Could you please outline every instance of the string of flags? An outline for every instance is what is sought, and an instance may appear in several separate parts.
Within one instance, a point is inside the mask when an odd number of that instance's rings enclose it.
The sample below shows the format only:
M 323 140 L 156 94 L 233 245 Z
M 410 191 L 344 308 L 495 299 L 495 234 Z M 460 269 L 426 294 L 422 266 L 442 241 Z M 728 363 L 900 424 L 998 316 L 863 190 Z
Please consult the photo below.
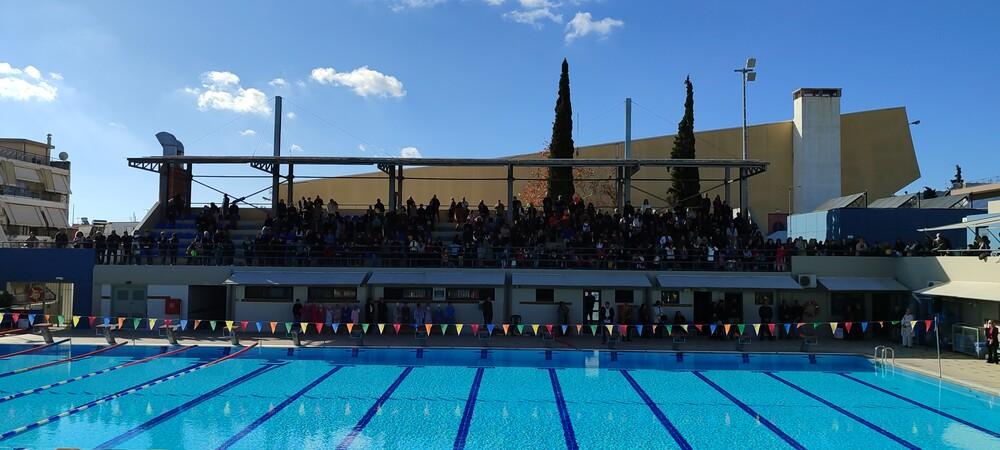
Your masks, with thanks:
M 175 326 L 183 331 L 205 330 L 205 325 L 214 332 L 220 325 L 228 332 L 238 331 L 245 332 L 252 326 L 259 333 L 269 330 L 272 335 L 281 330 L 290 335 L 293 329 L 303 334 L 310 333 L 322 334 L 325 329 L 337 334 L 342 327 L 351 335 L 356 328 L 363 334 L 368 334 L 373 324 L 379 335 L 385 334 L 388 324 L 397 336 L 404 325 L 431 335 L 435 327 L 439 329 L 441 335 L 446 335 L 453 329 L 455 335 L 461 335 L 465 329 L 471 330 L 471 334 L 477 336 L 484 330 L 491 336 L 498 332 L 508 336 L 513 328 L 518 336 L 525 334 L 526 327 L 530 327 L 531 334 L 538 335 L 541 328 L 548 334 L 555 335 L 556 324 L 483 324 L 443 323 L 439 324 L 367 323 L 251 321 L 245 320 L 202 320 L 84 316 L 70 316 L 71 328 L 79 328 L 84 322 L 91 329 L 100 321 L 104 325 L 116 325 L 118 329 L 154 330 L 159 326 Z M 811 326 L 814 330 L 827 325 L 834 334 L 839 327 L 849 333 L 858 326 L 863 334 L 871 327 L 900 326 L 902 321 L 862 321 L 777 323 L 693 324 L 602 324 L 603 330 L 610 334 L 626 335 L 631 329 L 641 336 L 645 330 L 651 330 L 654 336 L 661 327 L 665 329 L 667 335 L 673 335 L 675 329 L 687 334 L 691 326 L 700 334 L 707 328 L 713 336 L 721 326 L 724 335 L 737 334 L 761 335 L 761 328 L 766 328 L 770 335 L 774 335 L 777 327 L 782 327 L 786 335 L 793 330 Z M 9 315 L 14 325 L 22 318 L 26 318 L 31 327 L 40 319 L 47 324 L 67 325 L 65 316 L 44 314 L 0 313 L 0 325 Z M 599 324 L 560 324 L 558 330 L 564 336 L 569 335 L 572 329 L 578 335 L 588 334 L 597 336 Z M 911 320 L 902 326 L 909 326 L 913 332 L 919 326 L 929 333 L 934 326 L 934 320 Z

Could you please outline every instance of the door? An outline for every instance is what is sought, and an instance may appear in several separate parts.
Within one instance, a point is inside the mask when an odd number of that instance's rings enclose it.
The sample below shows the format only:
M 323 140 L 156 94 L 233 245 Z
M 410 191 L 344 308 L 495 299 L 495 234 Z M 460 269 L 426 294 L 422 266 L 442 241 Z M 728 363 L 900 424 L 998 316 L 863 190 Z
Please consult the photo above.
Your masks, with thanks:
M 726 316 L 723 320 L 728 323 L 743 323 L 743 292 L 726 292 L 724 295 L 726 312 Z
M 590 289 L 590 290 L 583 290 L 583 302 L 582 300 L 584 322 L 587 324 L 599 323 L 600 319 L 601 291 L 599 290 Z
M 702 324 L 710 323 L 712 318 L 713 310 L 712 296 L 710 291 L 695 291 L 693 299 L 694 316 L 693 319 L 695 323 Z
M 145 287 L 129 286 L 121 286 L 113 288 L 111 315 L 119 317 L 147 317 L 147 299 Z

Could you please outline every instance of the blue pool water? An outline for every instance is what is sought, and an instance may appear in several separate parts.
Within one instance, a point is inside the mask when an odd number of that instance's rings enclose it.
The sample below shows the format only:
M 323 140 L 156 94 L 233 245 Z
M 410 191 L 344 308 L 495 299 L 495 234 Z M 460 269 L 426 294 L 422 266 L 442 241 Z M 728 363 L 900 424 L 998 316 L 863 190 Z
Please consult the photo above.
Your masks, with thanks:
M 73 361 L 66 360 L 102 347 L 58 345 L 35 352 L 0 359 L 0 447 L 161 448 L 430 448 L 507 449 L 634 448 L 1000 448 L 1000 399 L 903 371 L 878 369 L 863 357 L 830 355 L 714 354 L 473 349 L 303 349 L 255 348 L 237 354 L 235 349 L 215 347 L 181 348 L 125 346 Z M 0 345 L 0 356 L 28 348 Z

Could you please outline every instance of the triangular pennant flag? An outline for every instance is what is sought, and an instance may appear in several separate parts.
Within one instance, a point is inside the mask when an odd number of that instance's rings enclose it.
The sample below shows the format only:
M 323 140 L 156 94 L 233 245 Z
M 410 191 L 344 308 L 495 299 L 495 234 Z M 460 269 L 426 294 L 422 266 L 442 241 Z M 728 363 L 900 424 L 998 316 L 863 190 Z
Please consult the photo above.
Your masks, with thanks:
M 686 324 L 681 324 L 683 325 L 679 325 L 684 332 L 687 333 L 688 333 L 688 325 Z
M 900 321 L 890 321 L 891 325 L 896 325 L 900 324 Z
M 925 324 L 926 328 L 925 331 L 929 332 L 931 330 L 932 326 L 933 320 L 925 320 Z
M 911 330 L 914 330 L 917 322 L 916 320 L 912 320 L 910 324 Z
M 596 336 L 597 326 L 598 325 L 590 325 L 590 330 L 592 335 Z
M 523 332 L 524 328 L 524 324 L 517 324 L 516 328 L 519 335 L 524 333 Z
M 538 333 L 539 325 L 537 324 L 532 324 L 531 326 L 533 331 L 533 335 L 537 335 Z
M 460 323 L 455 325 L 456 327 L 456 335 L 461 335 L 462 331 L 465 325 Z M 478 323 L 477 325 L 473 331 L 473 334 L 477 334 L 478 330 Z
M 322 333 L 322 330 L 324 326 L 324 323 L 318 322 L 314 324 L 317 330 L 317 333 Z
M 139 328 L 141 321 L 141 319 L 139 318 L 133 318 L 132 322 L 133 326 L 133 329 L 137 330 Z
M 831 328 L 831 332 L 835 332 L 838 326 L 838 323 L 836 322 L 830 322 L 829 324 Z
M 118 329 L 123 329 L 124 323 L 126 319 L 125 317 L 118 317 L 117 320 L 117 325 Z
M 785 335 L 790 334 L 791 325 L 790 323 L 786 323 L 784 324 L 783 324 L 785 331 Z
M 509 330 L 510 325 L 505 323 L 501 325 L 504 335 L 507 335 Z
M 196 319 L 194 325 L 193 330 L 197 330 L 197 329 L 200 325 L 202 321 L 203 320 L 200 320 Z
M 745 330 L 745 324 L 741 324 L 743 323 L 737 325 L 738 330 L 740 335 L 744 334 Z
M 725 334 L 726 335 L 728 336 L 730 334 L 731 324 L 724 324 L 723 326 Z
M 90 327 L 93 328 L 96 320 L 96 317 L 94 316 L 88 316 L 88 322 Z M 17 321 L 17 316 L 15 313 L 15 324 Z
M 619 325 L 619 331 L 620 335 L 625 336 L 627 335 L 628 325 Z
M 12 318 L 12 321 L 15 326 L 18 322 L 20 317 L 20 313 L 13 313 L 11 314 Z M 94 320 L 91 320 L 91 325 L 93 321 Z
M 50 314 L 44 314 L 43 316 L 45 323 L 50 323 Z
M 797 328 L 800 328 L 807 325 L 806 323 L 798 323 L 797 326 Z
M 667 335 L 669 336 L 672 335 L 672 331 L 673 325 L 665 325 L 667 331 Z
M 817 329 L 819 326 L 819 322 L 813 322 L 812 325 L 814 329 Z
M 444 323 L 446 324 L 440 324 L 440 328 L 441 332 L 442 335 L 446 335 L 448 327 L 448 324 Z
M 104 317 L 102 320 L 104 325 L 109 325 L 110 323 L 111 318 L 109 317 Z
M 255 324 L 256 329 L 259 334 L 262 330 L 262 324 L 260 321 L 256 321 Z
M 245 321 L 240 321 L 240 325 L 241 331 L 245 332 L 248 326 L 249 322 L 250 321 L 243 320 Z
M 368 323 L 363 323 L 361 324 L 362 328 L 362 332 L 367 335 L 370 324 Z
M 210 329 L 213 331 L 215 331 L 217 327 L 217 321 L 215 320 L 211 320 L 209 321 Z
M 354 324 L 352 323 L 347 323 L 345 324 L 346 326 L 349 334 L 352 334 L 354 326 Z
M 0 312 L 0 323 L 2 323 L 4 318 L 5 318 L 6 313 Z
M 57 322 L 59 326 L 63 326 L 64 322 L 65 319 L 63 315 L 58 315 L 57 318 Z M 2 321 L 2 315 L 0 315 L 0 321 Z
M 158 319 L 154 318 L 149 318 L 148 320 L 149 328 L 152 329 L 150 330 L 155 329 L 155 325 Z
M 568 325 L 564 325 L 561 325 L 561 329 L 562 333 L 563 336 L 567 335 Z
M 575 326 L 577 335 L 581 335 L 582 324 L 576 324 Z
M 186 319 L 181 319 L 179 322 L 179 326 L 181 331 L 185 330 L 188 323 L 188 320 Z M 258 323 L 258 329 L 259 327 L 259 321 Z
M 717 324 L 709 324 L 710 332 L 713 336 L 715 333 L 717 328 Z
M 475 324 L 471 324 L 471 328 L 473 333 L 473 335 L 478 336 L 480 327 L 481 326 L 477 323 L 473 323 Z M 488 326 L 491 326 L 493 324 L 488 324 Z
M 309 323 L 305 322 L 300 322 L 299 325 L 300 329 L 303 334 L 307 333 Z
M 231 320 L 226 320 L 225 322 L 225 326 L 226 330 L 232 332 L 233 328 L 233 326 L 235 322 Z
M 291 332 L 293 323 L 291 322 L 284 322 L 285 327 L 286 329 L 286 333 L 290 334 Z
M 703 330 L 703 325 L 701 324 L 696 324 L 694 325 L 696 329 L 700 334 Z M 713 327 L 711 330 L 714 335 L 714 329 Z
M 385 327 L 385 323 L 379 323 L 378 326 L 379 334 L 382 335 Z
M 73 327 L 77 327 L 79 323 L 80 319 L 80 316 L 72 316 L 72 321 Z
M 339 329 L 340 323 L 333 323 L 331 324 L 333 331 L 333 333 L 336 335 Z
M 610 335 L 613 334 L 613 325 L 609 324 L 606 324 L 605 326 L 608 334 Z
M 397 323 L 394 323 L 393 326 L 394 329 L 396 334 L 398 335 L 401 327 L 401 324 Z
M 172 324 L 172 319 L 165 319 L 165 325 L 167 326 L 171 326 Z
M 490 336 L 492 336 L 494 329 L 495 325 L 491 323 L 486 325 L 489 337 Z M 478 336 L 478 330 L 475 330 L 474 328 L 474 334 L 477 334 Z
M 862 332 L 863 333 L 865 333 L 867 331 L 868 323 L 869 322 L 861 322 Z
M 35 320 L 36 314 L 28 314 L 28 316 L 29 326 L 33 326 Z
M 654 337 L 656 336 L 658 326 L 657 324 L 653 324 L 651 325 L 652 329 L 651 330 Z
M 758 323 L 757 323 L 752 324 L 752 325 L 754 332 L 754 334 L 759 336 L 760 333 L 759 332 L 761 325 Z
M 553 326 L 552 324 L 547 324 L 545 325 L 546 331 L 550 334 L 552 334 Z
M 846 322 L 845 321 L 844 326 L 846 333 L 850 333 L 853 326 L 853 323 L 851 322 Z
M 425 324 L 425 327 L 426 333 L 429 337 L 431 334 L 432 328 L 432 324 Z
M 777 326 L 773 323 L 768 323 L 768 329 L 771 336 L 774 336 L 775 332 L 775 326 Z
M 277 322 L 273 321 L 272 321 L 269 323 L 272 334 L 272 335 L 276 333 Z

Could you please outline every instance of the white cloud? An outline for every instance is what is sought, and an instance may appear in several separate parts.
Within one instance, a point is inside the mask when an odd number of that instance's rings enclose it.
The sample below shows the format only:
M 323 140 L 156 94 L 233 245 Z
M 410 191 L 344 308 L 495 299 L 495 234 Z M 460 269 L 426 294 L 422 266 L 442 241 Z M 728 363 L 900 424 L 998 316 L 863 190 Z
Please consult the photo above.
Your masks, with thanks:
M 306 87 L 306 82 L 302 80 L 297 80 L 296 83 L 299 87 Z
M 294 112 L 288 112 L 287 114 L 286 112 L 286 117 L 291 120 L 297 118 L 297 114 Z
M 256 135 L 256 131 L 252 129 L 246 129 L 244 130 L 239 132 L 240 136 L 254 136 Z
M 503 17 L 514 22 L 532 25 L 537 28 L 541 28 L 543 20 L 549 20 L 555 23 L 562 23 L 563 19 L 562 15 L 553 13 L 549 7 L 525 10 L 514 10 L 503 14 Z
M 202 88 L 195 88 L 185 87 L 184 91 L 193 95 L 197 95 L 197 104 L 200 111 L 211 109 L 230 111 L 240 113 L 249 113 L 265 115 L 270 114 L 271 110 L 267 96 L 261 91 L 255 88 L 243 88 L 240 84 L 240 79 L 236 74 L 225 71 L 211 71 L 203 74 L 201 78 Z
M 296 144 L 291 144 L 289 148 L 290 151 L 293 152 L 301 152 L 303 151 L 302 147 Z
M 554 3 L 548 0 L 519 0 L 519 2 L 523 8 L 529 9 L 548 8 L 560 6 L 558 3 Z
M 363 144 L 359 144 L 357 148 L 362 152 L 367 153 L 367 147 Z
M 126 129 L 128 128 L 124 125 L 120 123 L 115 122 L 111 121 L 113 122 L 108 122 L 108 126 L 113 128 L 122 129 Z
M 49 75 L 51 79 L 59 81 L 63 80 L 64 78 L 60 73 L 54 72 L 50 72 Z
M 417 148 L 410 146 L 412 147 L 405 147 L 400 150 L 400 157 L 405 158 L 423 158 L 420 152 Z
M 41 72 L 35 67 L 30 65 L 21 70 L 5 62 L 0 62 L 0 98 L 22 101 L 29 101 L 36 100 L 44 102 L 54 101 L 57 97 L 58 88 L 41 79 Z
M 332 68 L 316 68 L 311 71 L 310 79 L 322 84 L 332 84 L 350 87 L 357 94 L 364 97 L 372 96 L 387 97 L 402 97 L 406 94 L 402 82 L 396 78 L 368 68 L 368 66 L 363 66 L 348 72 L 338 72 Z
M 591 13 L 577 12 L 573 19 L 567 25 L 565 39 L 566 43 L 570 43 L 574 40 L 592 33 L 598 35 L 600 39 L 604 39 L 612 32 L 615 27 L 623 27 L 625 23 L 621 20 L 609 18 L 605 18 L 598 21 L 593 21 Z
M 394 12 L 398 12 L 407 9 L 425 8 L 435 6 L 444 2 L 447 0 L 398 0 L 390 7 Z
M 484 0 L 486 3 L 492 6 L 498 6 L 503 4 L 505 0 Z
M 282 78 L 273 78 L 268 84 L 274 87 L 284 87 L 288 85 L 288 83 Z

